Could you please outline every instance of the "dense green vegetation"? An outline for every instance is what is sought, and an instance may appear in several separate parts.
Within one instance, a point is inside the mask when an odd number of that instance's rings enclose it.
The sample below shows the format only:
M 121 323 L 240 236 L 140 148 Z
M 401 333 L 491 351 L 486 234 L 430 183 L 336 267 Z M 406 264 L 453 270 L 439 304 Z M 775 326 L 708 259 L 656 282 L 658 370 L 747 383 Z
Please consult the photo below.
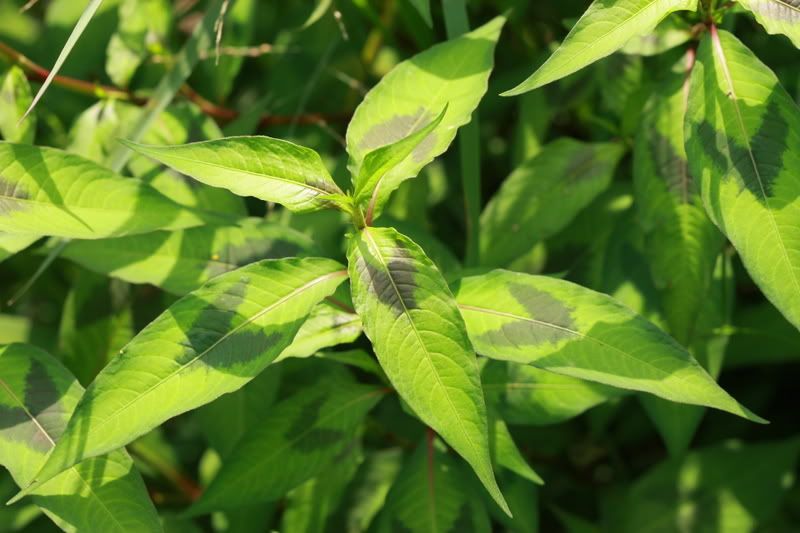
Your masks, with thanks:
M 800 529 L 800 490 L 794 486 L 800 435 L 794 404 L 800 367 L 800 4 L 795 0 L 473 0 L 332 0 L 273 2 L 262 0 L 0 0 L 0 455 L 0 531 L 157 532 L 620 532 L 788 532 Z

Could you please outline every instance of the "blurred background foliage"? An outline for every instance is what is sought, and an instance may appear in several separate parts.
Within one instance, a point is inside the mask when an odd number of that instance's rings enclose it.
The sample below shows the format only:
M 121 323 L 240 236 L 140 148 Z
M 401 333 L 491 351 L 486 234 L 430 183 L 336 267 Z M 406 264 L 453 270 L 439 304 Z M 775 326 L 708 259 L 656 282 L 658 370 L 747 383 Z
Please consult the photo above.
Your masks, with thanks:
M 531 395 L 500 387 L 498 403 L 523 454 L 547 483 L 541 487 L 505 471 L 501 483 L 517 517 L 513 520 L 491 511 L 497 531 L 744 531 L 787 532 L 800 530 L 800 489 L 792 486 L 798 449 L 797 383 L 800 378 L 800 336 L 761 295 L 729 248 L 724 276 L 730 314 L 713 333 L 720 338 L 715 352 L 724 363 L 719 381 L 733 396 L 773 422 L 761 427 L 716 411 L 706 413 L 688 453 L 671 458 L 658 432 L 635 397 L 590 384 L 554 383 Z M 505 11 L 511 16 L 497 49 L 495 70 L 479 113 L 481 195 L 485 204 L 515 168 L 538 153 L 544 144 L 563 137 L 596 142 L 619 141 L 628 148 L 611 181 L 589 192 L 585 207 L 570 215 L 568 225 L 545 239 L 529 234 L 524 253 L 502 265 L 526 272 L 555 274 L 610 294 L 657 323 L 662 323 L 656 286 L 643 256 L 643 231 L 633 196 L 631 150 L 643 107 L 658 80 L 681 57 L 678 49 L 650 56 L 644 43 L 635 44 L 563 81 L 516 98 L 498 97 L 541 64 L 588 5 L 588 0 L 474 0 L 467 3 L 472 28 Z M 294 141 L 319 151 L 341 187 L 349 183 L 342 144 L 347 121 L 367 90 L 400 61 L 447 38 L 441 3 L 410 0 L 235 0 L 225 20 L 218 49 L 202 49 L 200 61 L 169 110 L 145 135 L 176 143 L 227 135 L 258 133 Z M 174 59 L 206 8 L 203 0 L 105 0 L 30 119 L 27 132 L 16 123 L 20 109 L 39 86 L 42 74 L 31 63 L 50 69 L 86 4 L 76 0 L 40 0 L 23 11 L 24 0 L 0 0 L 0 130 L 4 138 L 63 148 L 103 162 Z M 217 468 L 219 456 L 207 452 L 208 444 L 224 456 L 225 443 L 214 440 L 230 429 L 217 427 L 220 405 L 179 417 L 129 447 L 171 531 L 360 531 L 370 525 L 400 467 L 401 450 L 413 451 L 425 428 L 394 404 L 383 403 L 366 429 L 364 454 L 351 466 L 346 460 L 314 487 L 304 485 L 276 504 L 191 522 L 176 515 Z M 93 273 L 68 257 L 59 257 L 13 305 L 0 307 L 0 343 L 30 342 L 59 355 L 85 385 L 121 346 L 176 298 L 149 285 L 132 285 Z M 458 143 L 414 180 L 406 182 L 392 199 L 385 218 L 422 244 L 451 278 L 465 267 L 465 214 Z M 789 92 L 800 98 L 800 52 L 785 38 L 768 36 L 750 17 L 739 13 L 725 22 L 775 72 Z M 345 220 L 332 211 L 297 216 L 248 198 L 246 212 L 278 221 L 307 235 L 328 256 L 343 259 Z M 20 253 L 0 247 L 0 298 L 4 304 L 21 289 L 53 247 L 44 239 Z M 280 386 L 257 380 L 247 389 L 284 397 L 300 384 L 341 370 L 332 362 L 291 360 L 281 363 Z M 50 531 L 53 525 L 25 503 L 0 510 L 0 531 Z M 525 371 L 492 361 L 488 376 Z M 532 369 L 515 382 L 547 383 L 548 379 Z M 302 511 L 311 498 L 328 498 L 324 511 Z M 16 492 L 9 476 L 0 476 L 0 496 Z M 20 66 L 32 84 L 13 82 Z M 564 210 L 556 195 L 546 209 Z M 343 487 L 325 486 L 325 479 L 340 479 Z M 225 202 L 200 195 L 192 201 Z M 174 184 L 174 195 L 186 193 Z

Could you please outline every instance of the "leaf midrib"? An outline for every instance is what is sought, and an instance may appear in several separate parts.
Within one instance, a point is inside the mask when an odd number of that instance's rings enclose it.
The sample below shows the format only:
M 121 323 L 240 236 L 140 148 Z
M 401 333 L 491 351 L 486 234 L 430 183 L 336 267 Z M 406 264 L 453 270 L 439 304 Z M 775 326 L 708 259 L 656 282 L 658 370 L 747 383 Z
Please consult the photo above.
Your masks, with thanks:
M 378 247 L 370 233 L 370 229 L 366 227 L 363 232 L 367 238 L 371 247 L 387 274 L 398 300 L 402 306 L 404 315 L 407 317 L 415 336 L 425 355 L 425 359 L 432 370 L 432 373 L 435 377 L 437 385 L 443 392 L 452 413 L 458 415 L 458 411 L 455 406 L 447 388 L 442 382 L 427 346 L 423 340 L 410 313 L 393 277 L 392 272 L 389 268 L 380 252 L 380 248 Z M 480 457 L 476 447 L 459 416 L 454 416 L 460 430 L 470 447 L 474 458 Z

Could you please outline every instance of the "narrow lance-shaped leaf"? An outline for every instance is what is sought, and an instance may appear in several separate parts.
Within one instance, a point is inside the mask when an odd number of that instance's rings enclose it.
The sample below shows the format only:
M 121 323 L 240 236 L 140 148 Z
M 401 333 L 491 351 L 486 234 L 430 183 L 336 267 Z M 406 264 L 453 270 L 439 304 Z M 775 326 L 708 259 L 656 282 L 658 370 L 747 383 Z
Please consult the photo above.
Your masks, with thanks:
M 221 187 L 241 196 L 253 196 L 266 201 L 278 203 L 296 212 L 312 211 L 330 206 L 324 196 L 342 194 L 325 167 L 320 157 L 315 151 L 290 142 L 263 136 L 243 136 L 172 146 L 144 145 L 130 142 L 124 143 L 129 147 L 203 183 L 216 187 Z
M 690 345 L 695 337 L 699 316 L 708 298 L 716 261 L 722 249 L 724 239 L 705 213 L 697 180 L 690 170 L 684 147 L 684 120 L 687 107 L 689 75 L 694 64 L 694 52 L 690 51 L 677 67 L 653 93 L 643 117 L 636 139 L 634 154 L 634 189 L 638 214 L 645 237 L 645 250 L 654 280 L 661 293 L 663 310 L 671 333 L 681 344 Z
M 2 142 L 0 146 L 0 232 L 57 236 L 70 238 L 93 239 L 148 232 L 161 229 L 177 229 L 201 225 L 208 221 L 220 221 L 219 217 L 205 214 L 180 206 L 162 195 L 155 189 L 135 179 L 122 177 L 107 169 L 81 157 L 57 149 Z
M 485 505 L 476 492 L 462 465 L 454 461 L 452 457 L 442 451 L 440 446 L 432 439 L 420 445 L 401 470 L 390 491 L 375 527 L 376 533 L 389 533 L 406 530 L 411 533 L 458 533 L 462 532 L 489 533 L 491 528 Z
M 478 353 L 497 359 L 529 364 L 546 370 L 617 387 L 651 393 L 672 401 L 713 407 L 759 422 L 764 421 L 739 404 L 718 385 L 684 348 L 652 324 L 609 297 L 566 281 L 547 277 L 497 270 L 485 275 L 465 278 L 458 283 L 455 292 L 459 307 L 464 317 L 471 340 Z
M 485 265 L 504 267 L 531 250 L 536 243 L 548 238 L 564 228 L 584 208 L 609 186 L 618 162 L 624 152 L 622 145 L 609 143 L 588 144 L 565 138 L 546 145 L 538 154 L 521 165 L 507 178 L 481 214 L 480 235 L 481 256 Z
M 0 347 L 0 462 L 10 473 L 18 485 L 27 486 L 60 436 L 83 391 L 82 387 L 56 359 L 36 347 L 21 344 Z M 57 524 L 66 531 L 140 532 L 144 533 L 161 531 L 159 520 L 140 476 L 127 452 L 118 449 L 105 456 L 89 459 L 73 466 L 36 490 L 32 495 L 33 501 Z
M 796 0 L 738 0 L 738 3 L 753 13 L 757 21 L 771 34 L 784 34 L 792 41 L 794 45 L 800 48 L 800 1 Z
M 692 173 L 700 179 L 703 199 L 709 216 L 734 245 L 750 275 L 767 297 L 796 327 L 800 327 L 800 224 L 800 126 L 800 109 L 769 69 L 733 35 L 714 28 L 701 44 L 691 82 L 686 128 L 686 148 Z
M 23 70 L 15 65 L 11 65 L 0 79 L 0 126 L 0 133 L 5 140 L 13 142 L 32 143 L 34 139 L 36 130 L 36 114 L 32 113 L 22 118 L 27 108 L 32 102 L 31 88 Z
M 525 81 L 513 89 L 502 94 L 506 96 L 512 96 L 533 90 L 569 75 L 619 50 L 632 38 L 649 33 L 666 17 L 673 12 L 684 10 L 696 10 L 698 0 L 595 0 L 572 29 L 561 45 L 545 63 Z
M 374 211 L 376 217 L 392 189 L 404 180 L 416 176 L 422 168 L 447 149 L 454 138 L 459 127 L 469 122 L 472 114 L 486 91 L 488 80 L 493 64 L 494 49 L 505 19 L 498 17 L 472 32 L 433 47 L 396 66 L 369 92 L 356 110 L 347 132 L 347 150 L 350 156 L 349 168 L 354 179 L 359 178 L 367 154 L 378 148 L 395 143 L 422 129 L 436 120 L 437 115 L 447 106 L 447 111 L 438 126 L 417 145 L 409 155 L 384 174 L 380 195 L 376 200 Z
M 290 228 L 256 218 L 246 218 L 231 226 L 203 226 L 175 232 L 157 232 L 111 239 L 73 241 L 68 244 L 61 255 L 91 270 L 137 284 L 148 283 L 174 294 L 183 295 L 197 288 L 211 278 L 259 260 L 309 255 L 313 247 L 312 239 Z
M 476 358 L 451 292 L 439 271 L 418 245 L 393 229 L 368 227 L 351 237 L 348 251 L 349 271 L 355 307 L 362 320 L 365 333 L 371 340 L 379 362 L 397 391 L 424 423 L 431 427 L 470 464 L 496 502 L 507 512 L 507 507 L 494 478 L 489 453 L 487 417 Z
M 260 421 L 242 436 L 207 489 L 190 510 L 191 514 L 201 514 L 206 512 L 279 499 L 292 489 L 319 474 L 351 446 L 357 430 L 367 413 L 386 394 L 386 389 L 353 383 L 331 382 L 302 390 L 264 412 Z
M 75 463 L 120 447 L 172 417 L 207 403 L 223 394 L 237 390 L 256 376 L 289 345 L 314 305 L 333 292 L 347 277 L 341 266 L 333 260 L 312 258 L 304 259 L 265 260 L 215 278 L 202 287 L 179 300 L 139 333 L 97 377 L 81 399 L 62 437 L 34 482 L 36 487 Z

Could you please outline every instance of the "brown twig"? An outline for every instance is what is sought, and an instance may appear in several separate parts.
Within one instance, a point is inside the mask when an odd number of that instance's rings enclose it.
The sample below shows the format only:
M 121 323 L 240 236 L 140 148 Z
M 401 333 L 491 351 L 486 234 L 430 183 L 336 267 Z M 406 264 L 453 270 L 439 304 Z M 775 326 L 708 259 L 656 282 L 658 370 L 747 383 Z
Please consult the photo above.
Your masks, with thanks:
M 129 102 L 136 105 L 144 105 L 148 99 L 138 95 L 127 89 L 87 81 L 61 75 L 56 75 L 53 80 L 53 84 L 77 93 L 103 99 L 114 99 Z M 293 124 L 308 125 L 316 125 L 349 120 L 351 113 L 326 114 L 318 113 L 306 113 L 295 117 L 265 114 L 259 119 L 259 127 L 264 127 Z M 240 111 L 217 105 L 208 100 L 185 84 L 180 91 L 183 96 L 197 105 L 203 113 L 223 123 L 231 122 L 240 116 Z M 31 81 L 43 82 L 49 74 L 49 70 L 34 62 L 21 53 L 0 41 L 0 57 L 20 67 Z

